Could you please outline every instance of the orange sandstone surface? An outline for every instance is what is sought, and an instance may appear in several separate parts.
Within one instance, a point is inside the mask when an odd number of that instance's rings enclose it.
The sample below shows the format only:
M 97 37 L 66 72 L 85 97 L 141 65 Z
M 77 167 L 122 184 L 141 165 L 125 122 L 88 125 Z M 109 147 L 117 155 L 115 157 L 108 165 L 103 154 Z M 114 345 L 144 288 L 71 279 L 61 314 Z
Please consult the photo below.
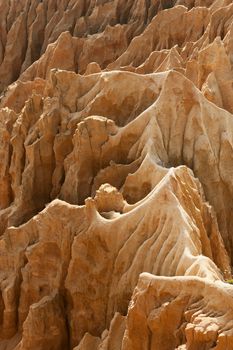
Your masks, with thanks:
M 232 279 L 233 249 L 233 3 L 229 0 L 0 0 L 0 350 L 233 350 L 233 286 L 225 281 Z

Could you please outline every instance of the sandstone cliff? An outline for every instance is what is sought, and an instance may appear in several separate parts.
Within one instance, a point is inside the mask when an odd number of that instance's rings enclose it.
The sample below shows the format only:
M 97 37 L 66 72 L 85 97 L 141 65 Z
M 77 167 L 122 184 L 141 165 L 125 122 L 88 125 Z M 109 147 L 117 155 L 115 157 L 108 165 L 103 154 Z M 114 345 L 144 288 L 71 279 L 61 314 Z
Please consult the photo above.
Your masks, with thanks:
M 233 350 L 233 287 L 226 280 L 231 279 L 233 256 L 233 5 L 229 0 L 23 0 L 0 0 L 0 278 L 0 350 L 201 350 Z

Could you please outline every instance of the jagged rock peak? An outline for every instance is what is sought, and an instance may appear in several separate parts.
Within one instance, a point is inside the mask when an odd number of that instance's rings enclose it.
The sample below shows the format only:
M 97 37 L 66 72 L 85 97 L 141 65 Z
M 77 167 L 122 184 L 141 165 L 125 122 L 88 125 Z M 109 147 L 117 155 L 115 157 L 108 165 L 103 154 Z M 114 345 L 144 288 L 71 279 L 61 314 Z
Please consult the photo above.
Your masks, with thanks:
M 232 279 L 233 242 L 233 3 L 229 0 L 0 0 L 0 350 L 233 350 L 233 287 L 228 281 Z

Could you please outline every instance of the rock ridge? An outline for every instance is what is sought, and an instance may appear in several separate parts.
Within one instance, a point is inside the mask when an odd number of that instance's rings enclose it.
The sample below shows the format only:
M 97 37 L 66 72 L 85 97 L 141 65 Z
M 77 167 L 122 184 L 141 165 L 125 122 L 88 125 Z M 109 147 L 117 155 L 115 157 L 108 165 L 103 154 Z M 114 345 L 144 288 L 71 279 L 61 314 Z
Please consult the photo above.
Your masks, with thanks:
M 233 6 L 230 0 L 86 0 L 25 0 L 0 0 L 0 308 L 0 350 L 198 350 L 233 350 L 233 329 L 232 325 L 233 287 L 227 281 L 232 278 L 233 244 L 233 181 L 233 98 Z

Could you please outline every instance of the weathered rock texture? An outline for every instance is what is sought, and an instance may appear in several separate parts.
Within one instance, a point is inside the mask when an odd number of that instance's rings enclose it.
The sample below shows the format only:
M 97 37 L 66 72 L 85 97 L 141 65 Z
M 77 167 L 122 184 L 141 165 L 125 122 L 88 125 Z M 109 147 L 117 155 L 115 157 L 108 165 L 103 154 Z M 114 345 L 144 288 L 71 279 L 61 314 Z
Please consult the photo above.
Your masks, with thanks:
M 230 0 L 20 0 L 0 0 L 0 278 L 0 350 L 233 350 L 233 287 L 225 281 L 231 278 L 233 255 L 233 5 Z

